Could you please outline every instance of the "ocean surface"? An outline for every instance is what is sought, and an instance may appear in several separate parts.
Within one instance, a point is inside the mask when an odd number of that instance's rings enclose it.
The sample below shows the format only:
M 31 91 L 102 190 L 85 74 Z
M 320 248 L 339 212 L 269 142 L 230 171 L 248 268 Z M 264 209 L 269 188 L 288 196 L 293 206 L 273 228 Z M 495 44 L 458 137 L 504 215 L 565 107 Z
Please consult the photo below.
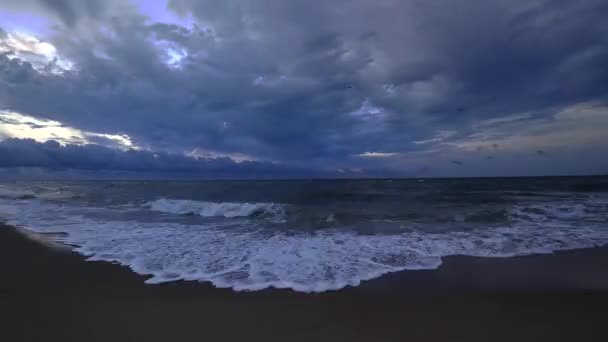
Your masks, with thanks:
M 144 181 L 10 182 L 0 183 L 0 221 L 48 236 L 75 249 L 92 260 L 116 262 L 128 266 L 135 272 L 152 276 L 147 283 L 169 282 L 182 279 L 209 282 L 216 286 L 251 291 L 272 287 L 307 292 L 319 292 L 353 286 L 390 272 L 438 268 L 446 255 L 465 255 L 487 257 L 509 257 L 604 245 L 608 244 L 608 177 L 545 177 L 541 178 L 468 179 L 235 181 Z

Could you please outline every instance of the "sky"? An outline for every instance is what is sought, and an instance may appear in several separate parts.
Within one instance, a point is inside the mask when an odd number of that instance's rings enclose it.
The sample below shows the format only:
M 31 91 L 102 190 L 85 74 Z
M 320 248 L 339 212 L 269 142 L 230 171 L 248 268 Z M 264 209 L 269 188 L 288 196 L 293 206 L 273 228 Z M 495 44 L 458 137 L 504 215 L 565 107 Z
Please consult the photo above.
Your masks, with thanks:
M 174 173 L 205 177 L 468 177 L 608 174 L 608 4 L 605 0 L 440 0 L 432 1 L 410 0 L 254 0 L 106 0 L 3 0 L 0 4 L 0 176 L 13 173 L 36 175 L 78 172 Z

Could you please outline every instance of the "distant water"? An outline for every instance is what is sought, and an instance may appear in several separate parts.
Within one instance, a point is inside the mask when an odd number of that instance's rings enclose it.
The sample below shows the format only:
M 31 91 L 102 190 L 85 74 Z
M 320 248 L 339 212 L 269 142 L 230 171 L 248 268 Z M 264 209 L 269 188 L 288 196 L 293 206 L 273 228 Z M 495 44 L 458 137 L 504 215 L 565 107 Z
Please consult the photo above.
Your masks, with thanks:
M 228 287 L 238 290 L 255 290 L 271 287 L 317 292 L 358 285 L 362 281 L 400 270 L 433 269 L 441 264 L 442 257 L 455 254 L 488 257 L 509 257 L 608 244 L 608 177 L 584 177 L 548 178 L 422 180 L 219 181 L 35 182 L 0 183 L 0 220 L 39 233 L 48 233 L 93 260 L 115 261 L 128 266 L 137 273 L 153 275 L 147 282 L 156 283 L 185 279 L 210 282 L 219 287 Z

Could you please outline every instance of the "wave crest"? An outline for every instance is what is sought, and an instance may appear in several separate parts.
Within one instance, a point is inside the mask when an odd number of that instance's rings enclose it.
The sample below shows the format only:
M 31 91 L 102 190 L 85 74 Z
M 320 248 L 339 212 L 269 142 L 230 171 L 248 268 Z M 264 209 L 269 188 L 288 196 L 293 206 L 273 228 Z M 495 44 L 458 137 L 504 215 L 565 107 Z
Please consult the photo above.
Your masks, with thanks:
M 204 217 L 224 217 L 228 218 L 243 217 L 262 217 L 276 219 L 284 219 L 285 215 L 284 204 L 260 202 L 256 203 L 215 202 L 168 199 L 162 198 L 146 203 L 151 210 L 166 213 L 182 215 L 198 215 Z
M 40 186 L 28 187 L 11 187 L 3 185 L 0 185 L 0 199 L 13 200 L 32 200 L 39 199 L 41 200 L 58 201 L 82 198 L 81 196 L 71 191 L 62 188 L 44 187 Z

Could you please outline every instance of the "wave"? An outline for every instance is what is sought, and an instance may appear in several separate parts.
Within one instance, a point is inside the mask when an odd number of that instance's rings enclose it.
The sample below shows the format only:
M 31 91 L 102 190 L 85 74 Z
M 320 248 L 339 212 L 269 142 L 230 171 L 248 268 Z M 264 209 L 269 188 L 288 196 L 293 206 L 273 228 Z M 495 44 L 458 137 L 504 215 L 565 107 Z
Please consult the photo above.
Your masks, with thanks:
M 514 205 L 509 212 L 509 218 L 512 222 L 519 223 L 531 222 L 531 223 L 554 222 L 568 223 L 571 222 L 589 222 L 608 223 L 607 218 L 605 214 L 608 210 L 608 199 L 597 199 L 592 197 L 583 202 L 575 202 L 551 203 L 528 205 Z
M 0 199 L 17 200 L 23 200 L 40 199 L 44 200 L 57 201 L 69 199 L 78 199 L 82 197 L 73 192 L 62 189 L 38 187 L 25 188 L 15 187 L 11 187 L 0 185 Z
M 510 257 L 520 255 L 551 253 L 555 251 L 604 245 L 608 243 L 608 230 L 605 223 L 580 225 L 563 220 L 551 221 L 544 218 L 535 223 L 528 219 L 508 226 L 436 233 L 413 231 L 377 235 L 361 234 L 343 229 L 330 229 L 311 232 L 289 233 L 281 230 L 255 229 L 232 221 L 209 224 L 190 225 L 170 222 L 107 221 L 85 216 L 60 205 L 39 205 L 25 201 L 8 203 L 3 207 L 0 200 L 0 212 L 6 212 L 8 223 L 26 228 L 39 233 L 69 233 L 61 238 L 64 243 L 77 246 L 76 250 L 90 259 L 120 263 L 143 275 L 150 275 L 146 283 L 159 283 L 181 280 L 209 282 L 218 287 L 225 287 L 240 291 L 253 291 L 271 287 L 291 289 L 302 292 L 321 292 L 359 285 L 363 281 L 401 270 L 434 269 L 441 265 L 443 257 L 451 255 L 466 255 L 484 257 Z M 168 209 L 176 213 L 199 212 L 204 207 L 208 215 L 251 215 L 258 208 L 273 208 L 281 205 L 265 203 L 219 205 L 202 202 L 165 200 L 177 207 Z M 521 212 L 520 208 L 513 210 L 522 215 L 539 214 L 541 209 Z M 565 215 L 560 206 L 551 215 Z M 597 211 L 605 207 L 605 202 L 597 202 Z M 110 208 L 105 217 L 117 217 Z M 573 215 L 578 210 L 572 209 L 567 215 Z M 165 202 L 154 201 L 158 207 Z
M 3 199 L 15 200 L 32 199 L 36 198 L 36 194 L 34 192 L 26 190 L 12 189 L 4 186 L 0 186 L 0 198 Z
M 274 203 L 247 203 L 225 202 L 213 202 L 186 200 L 167 199 L 162 198 L 147 203 L 147 207 L 155 211 L 173 214 L 186 215 L 198 215 L 204 217 L 224 217 L 228 218 L 243 217 L 257 217 L 275 219 L 285 219 L 285 205 Z

